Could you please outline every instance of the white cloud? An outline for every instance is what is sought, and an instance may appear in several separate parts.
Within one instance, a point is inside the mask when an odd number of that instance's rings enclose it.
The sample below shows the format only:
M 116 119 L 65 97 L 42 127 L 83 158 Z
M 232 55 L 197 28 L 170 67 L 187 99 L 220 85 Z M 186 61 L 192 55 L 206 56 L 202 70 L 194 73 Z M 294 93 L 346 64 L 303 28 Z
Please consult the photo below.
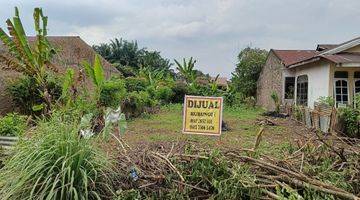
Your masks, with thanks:
M 139 44 L 161 51 L 163 55 L 171 59 L 193 56 L 198 59 L 199 69 L 214 75 L 218 73 L 229 77 L 235 66 L 237 53 L 248 44 L 262 48 L 292 48 L 313 48 L 318 43 L 340 42 L 359 35 L 358 22 L 360 18 L 360 1 L 352 0 L 345 1 L 339 0 L 307 0 L 301 1 L 293 0 L 188 0 L 60 0 L 37 1 L 33 0 L 0 1 L 0 26 L 5 27 L 5 19 L 12 15 L 14 6 L 19 5 L 27 30 L 32 30 L 32 9 L 36 6 L 41 6 L 49 17 L 49 30 L 52 35 L 79 35 L 90 44 L 105 42 L 116 37 L 122 37 L 129 40 L 138 40 Z

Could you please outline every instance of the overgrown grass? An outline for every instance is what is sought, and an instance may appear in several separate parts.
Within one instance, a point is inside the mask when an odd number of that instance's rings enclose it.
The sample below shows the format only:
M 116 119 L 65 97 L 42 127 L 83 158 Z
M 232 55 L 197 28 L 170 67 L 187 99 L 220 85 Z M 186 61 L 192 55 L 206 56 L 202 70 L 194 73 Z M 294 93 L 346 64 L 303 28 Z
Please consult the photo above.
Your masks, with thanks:
M 75 117 L 55 114 L 49 121 L 43 121 L 39 122 L 31 137 L 20 141 L 13 151 L 13 155 L 6 160 L 0 174 L 0 199 L 84 199 L 100 199 L 111 192 L 106 175 L 110 170 L 111 164 L 108 159 L 98 147 L 92 143 L 94 139 L 83 139 L 79 137 L 79 127 Z

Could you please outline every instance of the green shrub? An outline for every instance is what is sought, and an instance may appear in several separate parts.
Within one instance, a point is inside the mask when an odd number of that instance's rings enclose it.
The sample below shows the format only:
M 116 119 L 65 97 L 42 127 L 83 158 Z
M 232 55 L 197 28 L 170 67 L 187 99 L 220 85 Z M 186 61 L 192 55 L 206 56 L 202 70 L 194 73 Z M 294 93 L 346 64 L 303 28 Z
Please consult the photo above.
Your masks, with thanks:
M 98 199 L 104 196 L 112 195 L 108 183 L 108 179 L 105 174 L 110 171 L 111 165 L 106 155 L 95 145 L 96 138 L 85 139 L 79 137 L 79 124 L 77 119 L 74 115 L 64 116 L 55 113 L 49 121 L 39 122 L 38 126 L 34 131 L 31 138 L 24 140 L 20 140 L 13 151 L 13 156 L 4 162 L 4 166 L 0 172 L 0 199 L 85 199 Z
M 40 92 L 40 89 L 37 84 L 34 78 L 28 76 L 24 76 L 13 82 L 8 86 L 7 90 L 10 94 L 16 107 L 18 107 L 21 113 L 26 114 L 38 114 L 40 112 L 32 110 L 34 106 L 43 104 L 44 100 Z M 61 95 L 62 90 L 60 80 L 56 77 L 52 75 L 47 75 L 47 82 L 50 96 L 51 96 L 53 101 L 57 100 Z
M 360 137 L 359 129 L 360 129 L 359 123 L 360 117 L 360 112 L 359 110 L 348 107 L 346 107 L 340 109 L 340 118 L 344 123 L 344 133 L 345 133 L 350 137 Z
M 15 113 L 10 113 L 5 116 L 1 118 L 0 119 L 0 136 L 22 136 L 26 129 L 26 116 L 22 116 Z
M 158 87 L 155 92 L 155 97 L 156 99 L 162 101 L 160 102 L 166 103 L 170 102 L 171 99 L 174 94 L 174 93 L 170 87 L 164 86 L 160 86 L 162 87 Z
M 125 114 L 126 112 L 127 117 L 134 117 L 138 116 L 143 113 L 146 109 L 146 108 L 150 108 L 155 106 L 158 105 L 158 101 L 150 97 L 150 94 L 146 91 L 140 91 L 138 92 L 135 91 L 128 93 L 127 98 L 126 97 L 123 107 L 124 107 L 123 110 Z
M 241 106 L 244 102 L 245 97 L 242 93 L 238 92 L 224 92 L 224 101 L 227 106 Z
M 128 92 L 139 91 L 143 91 L 145 90 L 147 86 L 147 82 L 146 79 L 142 78 L 134 77 L 129 77 L 125 79 L 125 82 L 126 88 Z
M 274 91 L 273 91 L 270 96 L 273 101 L 275 105 L 275 111 L 276 113 L 280 113 L 280 100 L 278 94 Z
M 109 80 L 104 82 L 103 86 L 102 84 L 102 89 L 100 95 L 100 104 L 106 107 L 110 107 L 115 108 L 119 106 L 125 97 L 126 92 L 124 80 L 123 82 L 121 79 L 115 78 L 113 78 Z
M 322 104 L 323 104 L 333 107 L 335 106 L 335 101 L 333 97 L 327 96 L 322 96 L 318 98 L 319 103 Z
M 173 88 L 172 89 L 174 94 L 171 99 L 171 102 L 174 103 L 183 103 L 184 99 L 184 96 L 188 93 L 188 89 L 186 84 L 182 82 L 176 82 Z

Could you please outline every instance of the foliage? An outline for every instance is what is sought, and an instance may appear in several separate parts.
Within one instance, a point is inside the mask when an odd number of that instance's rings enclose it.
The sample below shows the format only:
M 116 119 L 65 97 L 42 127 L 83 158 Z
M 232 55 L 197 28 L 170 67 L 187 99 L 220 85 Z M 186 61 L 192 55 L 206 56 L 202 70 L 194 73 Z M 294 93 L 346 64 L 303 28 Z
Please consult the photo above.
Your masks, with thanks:
M 278 94 L 274 91 L 273 91 L 270 96 L 273 101 L 275 105 L 275 111 L 276 113 L 280 113 L 280 100 Z
M 184 57 L 183 59 L 183 63 L 181 64 L 176 60 L 174 60 L 177 66 L 176 68 L 179 72 L 181 76 L 186 82 L 188 84 L 192 84 L 195 82 L 196 78 L 196 70 L 194 69 L 196 62 L 197 61 L 192 59 L 194 58 L 192 57 L 187 61 Z
M 322 96 L 318 98 L 319 103 L 322 104 L 323 104 L 333 107 L 335 106 L 335 101 L 333 97 L 327 96 Z
M 161 70 L 170 71 L 171 64 L 169 60 L 162 57 L 158 51 L 150 51 L 145 48 L 139 48 L 136 41 L 130 41 L 114 38 L 116 39 L 109 41 L 111 42 L 107 44 L 93 45 L 94 50 L 107 60 L 115 65 L 126 77 L 131 76 L 134 72 L 138 71 L 142 67 L 146 67 L 148 68 Z M 134 70 L 129 70 L 132 68 Z
M 184 97 L 187 93 L 188 95 L 188 88 L 186 84 L 182 82 L 178 81 L 177 81 L 172 89 L 172 90 L 174 94 L 171 99 L 171 102 L 176 103 L 183 103 L 184 99 Z
M 358 109 L 354 109 L 349 107 L 345 107 L 345 108 L 338 109 L 340 110 L 340 118 L 343 120 L 344 124 L 344 132 L 350 137 L 359 137 L 360 139 L 360 128 L 359 124 L 360 116 L 360 112 Z
M 46 108 L 43 110 L 46 111 L 50 109 L 51 101 L 51 96 L 49 93 L 48 83 L 46 81 L 46 69 L 56 70 L 51 63 L 51 59 L 56 52 L 47 39 L 47 26 L 48 18 L 44 16 L 41 8 L 35 8 L 33 13 L 36 36 L 35 44 L 32 47 L 29 43 L 19 15 L 19 10 L 15 7 L 15 15 L 12 20 L 9 19 L 6 21 L 10 35 L 9 37 L 4 30 L 0 28 L 0 39 L 8 49 L 10 55 L 4 54 L 0 54 L 0 62 L 4 63 L 4 68 L 15 70 L 33 78 L 41 96 L 44 104 L 39 104 L 34 106 Z
M 26 120 L 26 116 L 24 116 L 14 113 L 10 113 L 4 116 L 5 117 L 0 118 L 0 136 L 22 136 L 26 129 L 27 125 Z
M 235 72 L 232 73 L 231 81 L 237 91 L 242 93 L 246 96 L 256 96 L 257 83 L 261 70 L 265 63 L 268 51 L 257 48 L 246 47 L 239 53 L 238 58 L 238 62 L 236 66 Z
M 77 115 L 72 114 L 66 116 L 55 113 L 49 121 L 40 121 L 31 138 L 19 141 L 13 152 L 13 156 L 6 160 L 5 164 L 0 173 L 1 178 L 0 181 L 0 195 L 1 199 L 100 199 L 101 195 L 112 194 L 108 184 L 108 179 L 105 174 L 110 171 L 111 165 L 107 157 L 94 143 L 98 138 L 90 139 L 84 139 L 79 137 L 79 125 Z
M 169 103 L 172 98 L 174 94 L 174 93 L 170 87 L 165 86 L 161 86 L 157 88 L 155 92 L 155 98 L 163 103 Z
M 146 85 L 146 80 L 145 78 L 135 77 L 129 77 L 125 79 L 125 83 L 127 91 L 129 92 L 138 91 L 142 91 L 146 89 L 147 83 Z
M 104 82 L 102 88 L 100 95 L 100 99 L 99 100 L 101 105 L 102 105 L 106 107 L 118 108 L 121 103 L 124 100 L 126 92 L 125 85 L 124 81 L 118 78 L 113 78 Z
M 145 111 L 146 111 L 146 108 L 150 108 L 156 106 L 158 103 L 158 101 L 150 97 L 150 96 L 149 92 L 145 91 L 134 91 L 127 94 L 123 107 L 124 107 L 124 112 L 127 116 L 128 117 L 134 117 L 138 116 Z
M 296 120 L 301 121 L 303 121 L 304 115 L 302 111 L 302 107 L 297 105 L 294 105 L 294 112 L 293 114 Z
M 18 79 L 10 83 L 7 89 L 8 93 L 11 95 L 13 102 L 17 108 L 19 108 L 21 113 L 28 114 L 39 114 L 39 111 L 35 109 L 36 105 L 43 105 L 44 100 L 40 90 L 34 78 L 29 76 L 23 76 Z M 55 100 L 60 98 L 62 90 L 60 83 L 61 82 L 58 78 L 53 75 L 46 75 L 47 89 L 48 93 L 51 97 L 51 102 L 54 102 Z

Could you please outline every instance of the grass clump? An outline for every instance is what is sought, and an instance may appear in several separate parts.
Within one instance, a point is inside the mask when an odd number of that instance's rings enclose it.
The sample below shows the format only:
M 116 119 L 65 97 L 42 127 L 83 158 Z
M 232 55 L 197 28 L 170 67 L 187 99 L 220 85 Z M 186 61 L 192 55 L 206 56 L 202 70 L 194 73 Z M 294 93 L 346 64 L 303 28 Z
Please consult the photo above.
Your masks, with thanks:
M 25 140 L 21 140 L 12 153 L 14 154 L 6 160 L 0 174 L 0 199 L 86 199 L 98 199 L 103 198 L 101 195 L 111 194 L 111 190 L 108 184 L 108 179 L 105 174 L 109 172 L 111 164 L 108 159 L 94 143 L 93 139 L 84 139 L 79 137 L 79 129 L 77 121 L 70 117 L 69 120 L 62 120 L 67 117 L 56 114 L 47 122 L 39 122 L 38 126 L 32 134 L 32 137 Z
M 0 119 L 0 136 L 22 136 L 27 126 L 26 121 L 26 117 L 15 113 L 10 113 L 5 116 L 1 118 Z

